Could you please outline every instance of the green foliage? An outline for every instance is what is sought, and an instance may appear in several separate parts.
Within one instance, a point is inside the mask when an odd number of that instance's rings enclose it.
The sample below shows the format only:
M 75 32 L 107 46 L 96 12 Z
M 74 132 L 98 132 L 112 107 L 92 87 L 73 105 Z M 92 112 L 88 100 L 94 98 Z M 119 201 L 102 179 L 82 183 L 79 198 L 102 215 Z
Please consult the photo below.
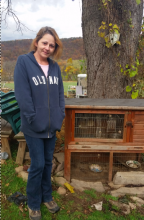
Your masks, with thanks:
M 117 201 L 119 199 L 116 197 L 112 196 L 108 194 L 102 194 L 102 197 L 106 199 L 107 201 L 112 200 Z
M 126 88 L 126 92 L 131 92 L 132 88 L 133 87 L 127 86 Z
M 131 95 L 132 99 L 136 99 L 138 96 L 139 91 L 137 90 L 135 91 L 133 91 Z
M 126 71 L 125 69 L 124 74 L 126 74 L 131 78 L 136 76 L 137 74 L 138 76 L 138 68 L 140 64 L 138 58 L 136 57 L 135 65 L 131 65 L 129 69 L 129 65 L 127 63 L 125 67 L 126 67 Z M 137 83 L 139 82 L 135 81 L 135 84 L 134 82 L 133 87 L 129 86 L 130 85 L 126 86 L 126 92 L 131 92 L 131 95 L 132 99 L 136 99 L 139 95 L 139 92 L 140 88 L 138 88 L 138 84 Z M 143 95 L 143 90 L 142 93 Z
M 136 3 L 139 5 L 141 2 L 141 0 L 136 0 Z
M 120 32 L 118 25 L 116 24 L 108 23 L 110 24 L 106 25 L 106 22 L 102 21 L 102 23 L 100 27 L 98 27 L 100 28 L 98 29 L 102 31 L 98 31 L 98 36 L 104 39 L 106 44 L 106 47 L 109 48 L 113 45 L 111 44 L 110 40 L 110 36 L 109 34 L 111 33 L 115 33 L 119 34 L 120 33 L 119 30 Z M 107 29 L 108 29 L 109 33 L 108 35 L 106 35 L 104 30 Z M 115 42 L 119 45 L 121 44 L 120 41 Z
M 80 69 L 81 73 L 86 74 L 87 74 L 87 70 L 86 59 L 79 60 L 80 62 Z
M 77 80 L 77 76 L 80 72 L 80 71 L 79 67 L 76 67 L 73 62 L 72 58 L 70 58 L 67 60 L 67 64 L 66 67 L 64 71 L 66 72 L 66 79 L 69 80 L 73 80 L 73 81 Z
M 119 209 L 116 205 L 112 205 L 112 209 L 113 209 L 117 211 L 119 211 Z
M 89 195 L 93 198 L 97 199 L 96 191 L 93 189 L 89 190 L 86 190 L 83 192 Z

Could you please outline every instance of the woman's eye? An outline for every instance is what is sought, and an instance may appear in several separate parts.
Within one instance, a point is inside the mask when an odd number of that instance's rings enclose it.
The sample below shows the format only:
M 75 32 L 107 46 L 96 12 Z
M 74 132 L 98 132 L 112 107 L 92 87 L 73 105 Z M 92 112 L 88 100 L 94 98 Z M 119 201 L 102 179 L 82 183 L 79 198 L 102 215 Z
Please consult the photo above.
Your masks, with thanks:
M 50 47 L 54 48 L 54 45 L 50 45 Z

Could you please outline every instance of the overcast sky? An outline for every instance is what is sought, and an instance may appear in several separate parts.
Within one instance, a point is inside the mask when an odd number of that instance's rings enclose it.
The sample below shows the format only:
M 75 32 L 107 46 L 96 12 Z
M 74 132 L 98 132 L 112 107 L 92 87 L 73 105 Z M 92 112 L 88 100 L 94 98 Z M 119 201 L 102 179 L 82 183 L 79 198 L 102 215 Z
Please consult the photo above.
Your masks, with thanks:
M 23 39 L 33 39 L 40 28 L 45 26 L 49 26 L 54 28 L 58 34 L 60 38 L 82 37 L 81 18 L 81 0 L 26 0 L 12 0 L 12 8 L 17 16 L 23 24 L 31 30 L 23 31 L 23 35 L 19 32 L 16 31 L 16 25 L 12 17 L 7 17 L 7 21 L 8 25 L 3 22 L 2 21 L 1 40 L 4 41 Z M 2 7 L 6 5 L 7 0 L 1 0 Z

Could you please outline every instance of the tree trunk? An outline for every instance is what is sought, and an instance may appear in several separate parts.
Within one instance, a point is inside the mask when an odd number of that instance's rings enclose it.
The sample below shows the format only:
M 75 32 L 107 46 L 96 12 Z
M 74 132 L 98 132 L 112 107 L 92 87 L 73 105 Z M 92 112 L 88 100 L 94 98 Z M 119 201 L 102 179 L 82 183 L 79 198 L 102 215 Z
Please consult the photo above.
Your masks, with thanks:
M 102 4 L 102 0 L 82 0 L 82 22 L 83 36 L 84 46 L 87 62 L 87 81 L 88 97 L 93 98 L 131 98 L 130 93 L 126 93 L 126 86 L 132 84 L 133 78 L 131 79 L 127 76 L 120 72 L 120 63 L 124 70 L 126 65 L 134 62 L 136 58 L 136 52 L 138 45 L 139 35 L 141 30 L 141 26 L 143 13 L 143 0 L 138 6 L 135 0 L 110 0 L 108 12 L 107 9 L 100 8 Z M 121 45 L 116 44 L 110 48 L 106 48 L 104 39 L 98 36 L 98 31 L 102 21 L 106 22 L 107 26 L 111 23 L 113 24 L 117 24 L 120 30 L 120 39 Z M 130 25 L 134 25 L 133 29 Z M 108 29 L 107 32 L 108 35 Z

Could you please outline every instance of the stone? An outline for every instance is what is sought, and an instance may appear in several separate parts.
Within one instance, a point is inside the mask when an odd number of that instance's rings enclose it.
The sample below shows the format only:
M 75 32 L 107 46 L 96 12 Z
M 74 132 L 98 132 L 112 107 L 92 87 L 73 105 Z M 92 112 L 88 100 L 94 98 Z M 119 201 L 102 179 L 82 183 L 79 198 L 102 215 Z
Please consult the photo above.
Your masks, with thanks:
M 105 191 L 109 191 L 111 188 L 108 186 L 104 186 Z
M 75 187 L 73 188 L 80 191 L 81 192 L 83 192 L 85 189 L 82 187 L 73 182 L 71 182 L 71 186 Z
M 116 185 L 124 185 L 122 184 L 127 185 L 131 184 L 136 185 L 143 185 L 144 183 L 144 172 L 139 171 L 135 172 L 134 171 L 130 172 L 117 172 L 114 177 L 113 179 L 113 183 Z
M 60 153 L 56 153 L 53 155 L 57 160 L 60 164 L 64 162 L 64 153 L 62 152 Z
M 136 209 L 136 205 L 134 203 L 130 203 L 129 201 L 129 205 L 131 209 L 132 210 Z
M 123 213 L 126 215 L 130 214 L 130 206 L 125 204 L 122 204 L 117 201 L 109 200 L 110 204 L 113 205 L 117 206 L 121 211 Z
M 135 203 L 136 201 L 136 205 L 140 207 L 143 205 L 144 205 L 144 200 L 140 198 L 136 197 L 130 197 Z
M 73 180 L 72 178 L 71 183 L 83 188 L 87 188 L 94 189 L 98 192 L 105 192 L 105 190 L 102 183 L 100 182 L 87 182 L 74 179 Z
M 62 187 L 59 187 L 57 191 L 57 193 L 61 195 L 65 195 L 66 193 L 66 189 Z
M 28 179 L 28 173 L 24 171 L 21 171 L 18 173 L 18 177 L 20 177 L 25 181 L 29 180 Z
M 52 164 L 55 163 L 56 164 L 57 163 L 55 158 L 53 156 Z
M 65 178 L 61 177 L 54 177 L 54 181 L 58 184 L 63 186 L 67 181 Z
M 109 186 L 114 189 L 117 189 L 121 187 L 124 187 L 126 185 L 115 185 L 112 181 L 108 183 Z
M 55 170 L 57 165 L 54 163 L 52 165 L 51 174 L 53 174 Z
M 22 171 L 23 171 L 23 166 L 20 166 L 15 168 L 16 173 L 18 173 Z
M 56 173 L 57 178 L 58 177 L 63 177 L 64 175 L 64 170 L 62 170 Z
M 127 195 L 137 195 L 137 197 L 139 197 L 144 198 L 144 187 L 132 187 L 130 188 L 126 187 L 122 187 L 116 190 L 112 191 L 111 192 L 110 194 L 115 197 L 117 197 Z
M 64 160 L 62 163 L 58 165 L 55 171 L 55 173 L 57 173 L 62 170 L 64 169 Z

